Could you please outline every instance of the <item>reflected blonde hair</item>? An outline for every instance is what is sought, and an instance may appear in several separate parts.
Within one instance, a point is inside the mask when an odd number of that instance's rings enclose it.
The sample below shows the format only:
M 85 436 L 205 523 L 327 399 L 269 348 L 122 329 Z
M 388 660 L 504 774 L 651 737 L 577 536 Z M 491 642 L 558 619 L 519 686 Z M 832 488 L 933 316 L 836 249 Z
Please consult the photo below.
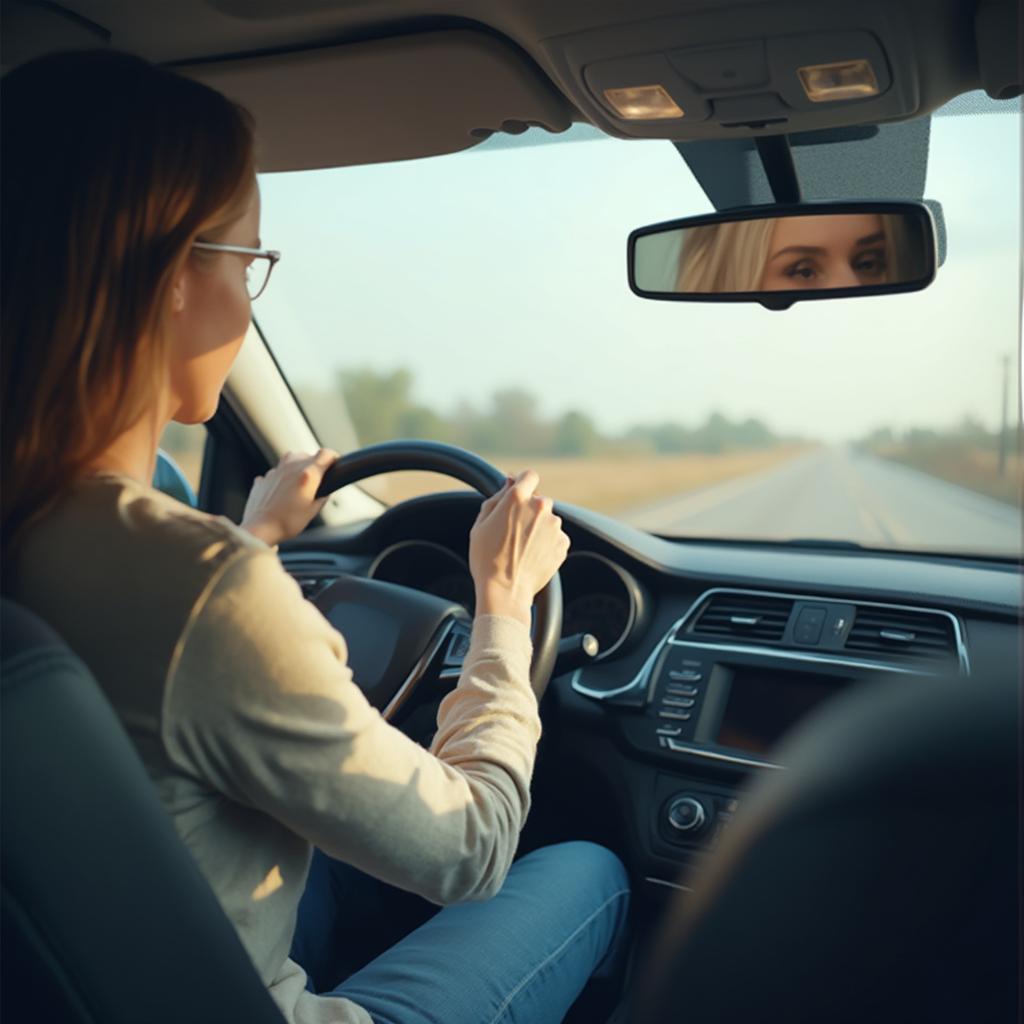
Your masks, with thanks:
M 775 219 L 750 220 L 701 226 L 686 230 L 680 252 L 677 288 L 683 292 L 714 293 L 755 291 L 759 289 L 767 259 Z
M 212 89 L 127 54 L 92 52 L 61 54 L 34 60 L 4 76 L 2 94 L 2 360 L 0 374 L 3 414 L 0 510 L 5 555 L 24 528 L 48 510 L 89 468 L 95 459 L 152 407 L 167 377 L 167 353 L 164 329 L 172 285 L 199 234 L 210 239 L 239 218 L 248 206 L 255 175 L 251 119 L 243 110 Z
M 907 281 L 921 276 L 921 262 L 923 247 L 920 243 L 917 231 L 908 230 L 906 218 L 902 215 L 879 214 L 885 240 L 886 268 L 885 282 L 889 283 Z

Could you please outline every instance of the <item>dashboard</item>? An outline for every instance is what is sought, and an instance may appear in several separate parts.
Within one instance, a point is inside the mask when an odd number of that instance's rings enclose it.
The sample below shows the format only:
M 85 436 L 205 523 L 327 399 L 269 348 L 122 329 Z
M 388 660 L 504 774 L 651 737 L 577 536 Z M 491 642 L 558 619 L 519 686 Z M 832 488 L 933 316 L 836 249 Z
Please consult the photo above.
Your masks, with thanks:
M 643 634 L 648 619 L 649 599 L 645 589 L 629 571 L 605 556 L 586 551 L 570 552 L 560 572 L 563 596 L 563 639 L 586 633 L 598 640 L 594 661 L 605 660 L 638 641 Z M 466 558 L 436 541 L 409 539 L 390 545 L 374 558 L 367 571 L 368 578 L 410 587 L 463 605 L 471 615 L 474 610 L 474 586 Z
M 567 665 L 561 657 L 542 705 L 545 733 L 539 756 L 531 821 L 545 840 L 589 837 L 617 849 L 640 885 L 669 890 L 685 886 L 680 871 L 713 853 L 750 787 L 759 777 L 785 769 L 786 736 L 801 722 L 864 686 L 926 685 L 937 676 L 955 675 L 963 681 L 966 701 L 973 687 L 1019 663 L 1020 575 L 1015 564 L 898 553 L 669 540 L 646 534 L 584 509 L 558 507 L 573 546 L 562 570 L 564 642 L 588 633 L 597 639 L 597 652 Z M 467 544 L 480 499 L 460 493 L 428 496 L 397 506 L 369 524 L 313 530 L 282 548 L 282 561 L 310 596 L 341 572 L 421 590 L 474 610 Z

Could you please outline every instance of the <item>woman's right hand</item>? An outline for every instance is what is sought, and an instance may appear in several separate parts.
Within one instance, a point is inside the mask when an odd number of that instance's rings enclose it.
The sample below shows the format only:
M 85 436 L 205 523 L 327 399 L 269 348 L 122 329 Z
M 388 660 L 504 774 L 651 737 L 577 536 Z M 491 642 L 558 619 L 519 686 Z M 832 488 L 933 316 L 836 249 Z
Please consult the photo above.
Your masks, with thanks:
M 515 618 L 530 627 L 530 611 L 535 595 L 547 584 L 564 561 L 569 548 L 569 539 L 562 529 L 561 519 L 553 513 L 551 499 L 535 494 L 540 479 L 533 470 L 526 470 L 484 502 L 470 534 L 469 563 L 475 585 L 477 615 L 503 615 Z

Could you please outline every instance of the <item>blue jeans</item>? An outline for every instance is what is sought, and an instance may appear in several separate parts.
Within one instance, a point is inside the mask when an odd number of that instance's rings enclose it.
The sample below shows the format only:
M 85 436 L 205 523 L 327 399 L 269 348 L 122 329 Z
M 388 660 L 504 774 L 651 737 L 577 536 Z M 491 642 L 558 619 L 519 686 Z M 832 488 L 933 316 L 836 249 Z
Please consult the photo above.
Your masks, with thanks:
M 538 849 L 513 863 L 502 890 L 489 901 L 452 905 L 439 911 L 415 897 L 402 893 L 316 851 L 299 912 L 291 956 L 309 973 L 311 989 L 320 995 L 342 995 L 366 1009 L 376 1024 L 538 1024 L 560 1022 L 589 979 L 615 970 L 623 952 L 630 886 L 620 859 L 603 847 L 587 842 L 569 842 Z M 383 940 L 389 924 L 400 918 L 415 925 L 417 914 L 423 923 L 367 964 L 341 980 L 354 947 Z

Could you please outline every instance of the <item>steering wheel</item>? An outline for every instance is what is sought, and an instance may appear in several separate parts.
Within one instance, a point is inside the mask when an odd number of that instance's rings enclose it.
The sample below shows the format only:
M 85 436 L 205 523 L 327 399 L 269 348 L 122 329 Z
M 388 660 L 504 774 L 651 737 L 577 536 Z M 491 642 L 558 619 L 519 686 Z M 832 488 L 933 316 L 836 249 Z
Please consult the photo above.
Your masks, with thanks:
M 369 700 L 390 720 L 403 715 L 415 705 L 436 696 L 460 675 L 462 659 L 468 646 L 470 619 L 463 606 L 402 586 L 344 575 L 318 594 L 314 602 L 346 639 L 354 678 Z M 316 496 L 324 497 L 345 486 L 379 474 L 404 470 L 430 471 L 453 477 L 475 488 L 485 499 L 504 486 L 506 475 L 475 454 L 451 445 L 430 441 L 404 440 L 376 444 L 345 455 L 327 470 Z M 558 574 L 535 597 L 531 635 L 533 643 L 530 684 L 539 701 L 543 695 L 555 665 L 562 624 L 562 594 Z

